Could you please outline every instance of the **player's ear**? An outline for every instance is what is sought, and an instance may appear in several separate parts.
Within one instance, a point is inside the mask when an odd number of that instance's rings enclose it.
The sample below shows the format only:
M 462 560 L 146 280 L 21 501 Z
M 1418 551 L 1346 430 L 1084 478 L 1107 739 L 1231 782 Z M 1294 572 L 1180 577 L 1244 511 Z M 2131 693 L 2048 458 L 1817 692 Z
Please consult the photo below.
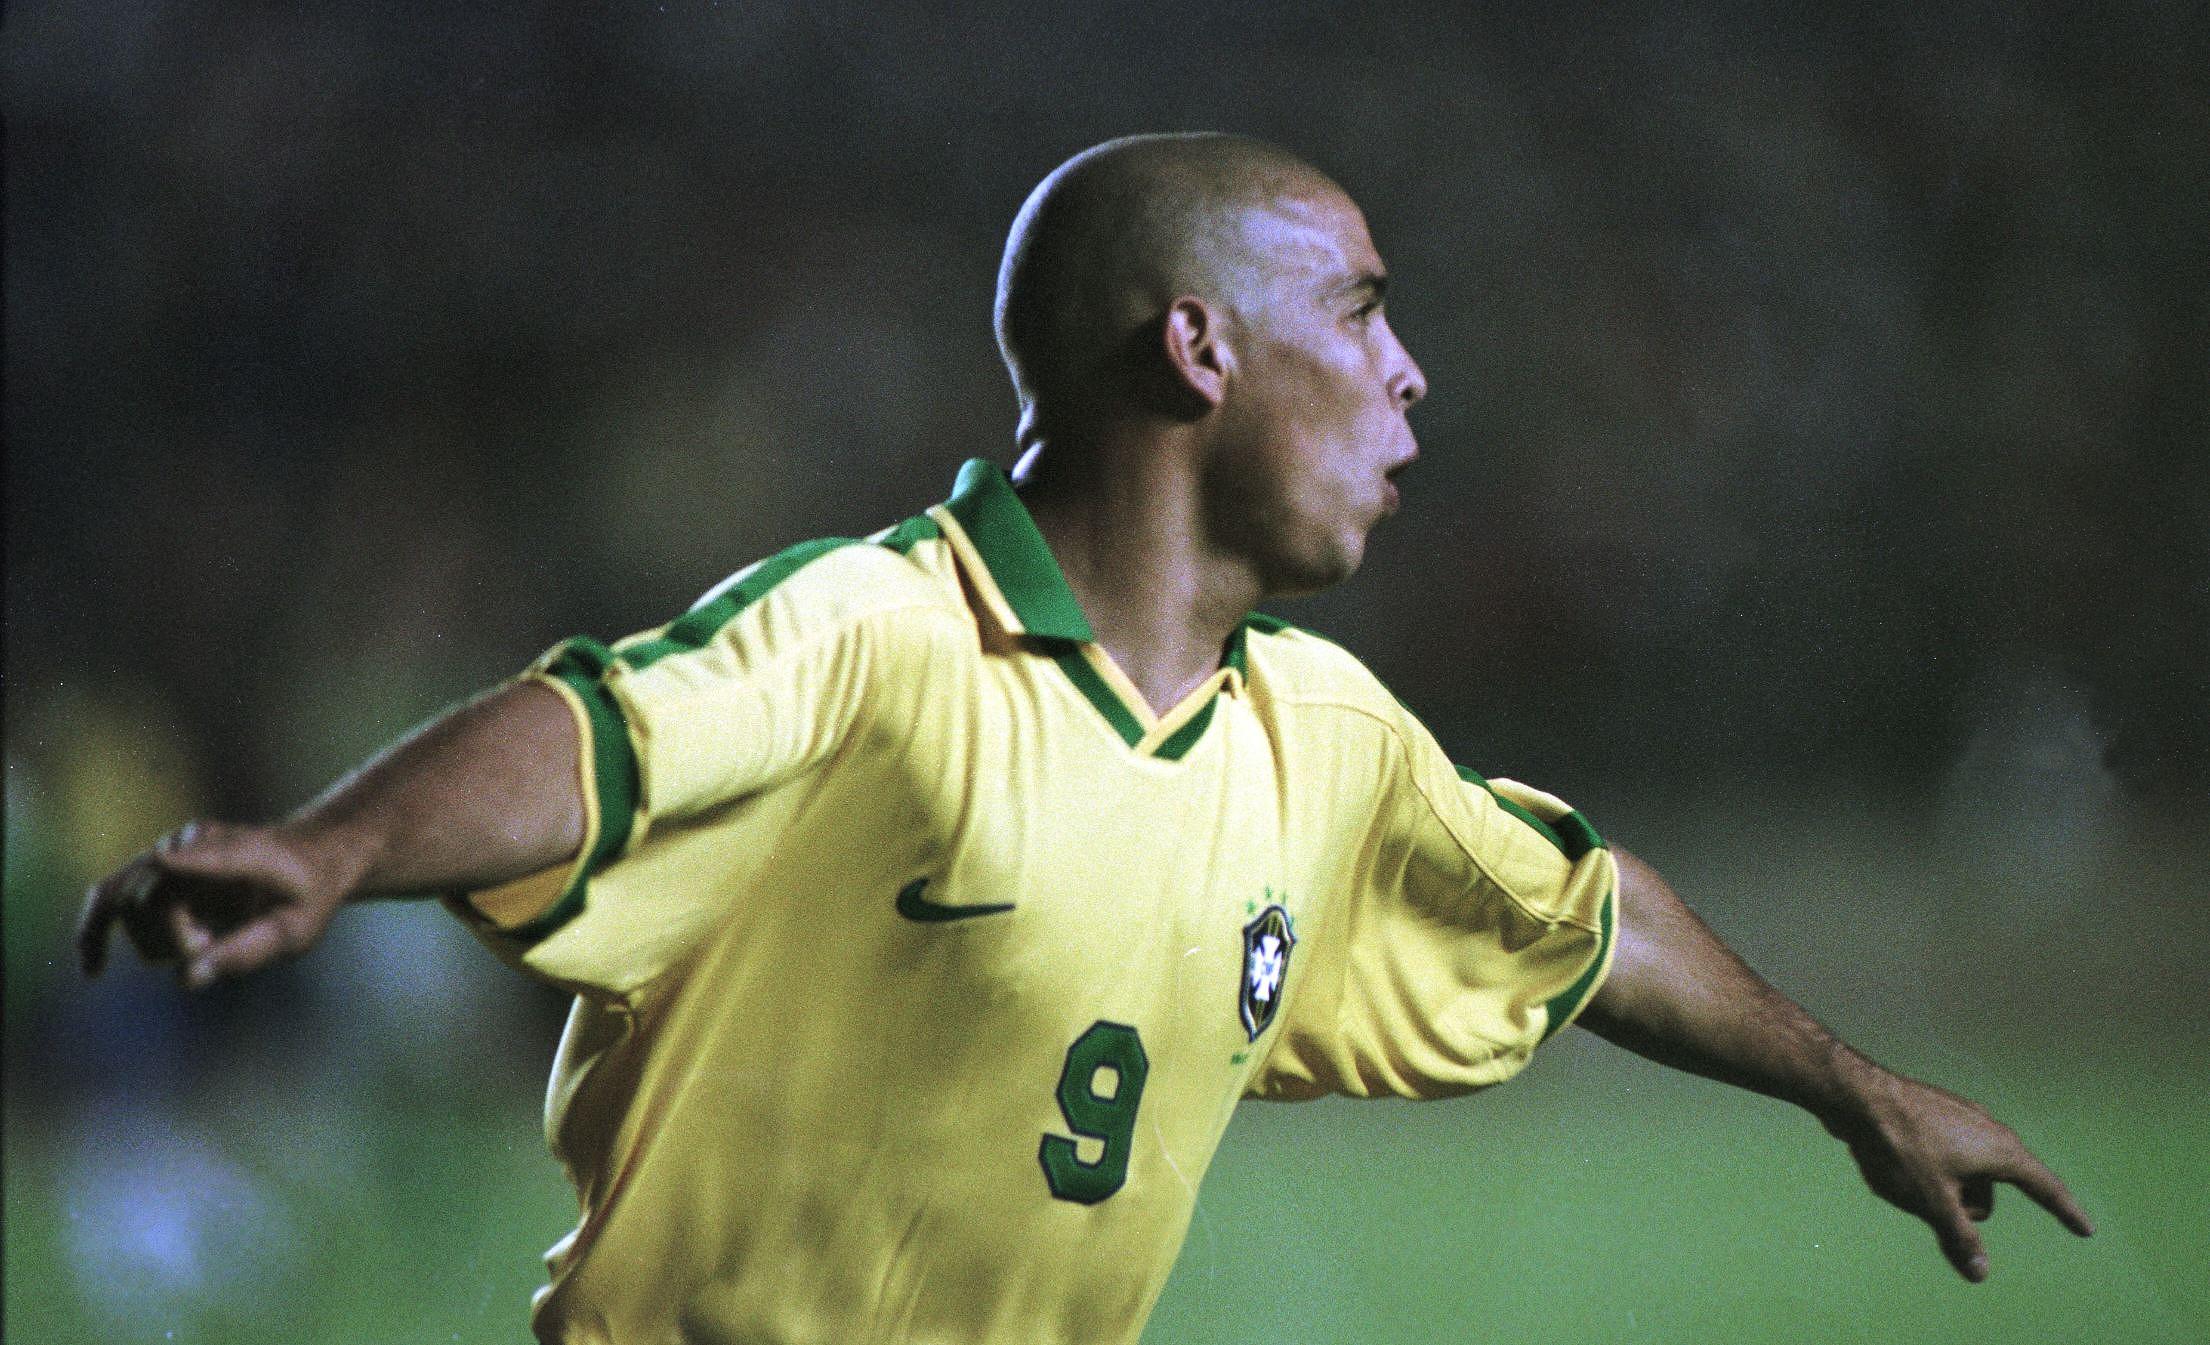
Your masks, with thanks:
M 1195 404 L 1190 408 L 1200 415 L 1221 405 L 1226 396 L 1228 380 L 1233 370 L 1234 355 L 1226 344 L 1222 312 L 1200 299 L 1185 295 L 1176 299 L 1167 309 L 1160 333 L 1162 355 L 1179 399 Z

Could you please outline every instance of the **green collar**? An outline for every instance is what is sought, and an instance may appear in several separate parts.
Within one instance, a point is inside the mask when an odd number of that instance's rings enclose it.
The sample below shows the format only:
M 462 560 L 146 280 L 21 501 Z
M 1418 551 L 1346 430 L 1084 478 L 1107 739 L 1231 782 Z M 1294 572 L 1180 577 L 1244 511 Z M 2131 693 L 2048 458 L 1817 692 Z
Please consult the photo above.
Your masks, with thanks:
M 1071 591 L 1051 550 L 1004 473 L 988 460 L 971 459 L 960 468 L 952 496 L 944 506 L 963 529 L 1027 634 L 1086 643 L 1095 641 L 1094 632 Z
M 955 480 L 954 493 L 945 506 L 967 534 L 988 571 L 1027 634 L 1086 643 L 1096 638 L 1046 541 L 1003 472 L 987 459 L 970 459 L 962 465 Z M 1247 677 L 1246 633 L 1255 623 L 1262 632 L 1282 629 L 1282 622 L 1254 611 L 1231 634 L 1223 652 L 1223 665 Z

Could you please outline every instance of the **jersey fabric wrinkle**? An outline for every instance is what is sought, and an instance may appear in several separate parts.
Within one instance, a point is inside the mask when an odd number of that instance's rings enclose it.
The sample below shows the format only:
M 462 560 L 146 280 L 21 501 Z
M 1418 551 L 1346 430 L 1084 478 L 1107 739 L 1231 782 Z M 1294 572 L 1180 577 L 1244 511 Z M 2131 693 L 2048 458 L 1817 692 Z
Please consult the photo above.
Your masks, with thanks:
M 1102 650 L 1018 495 L 993 465 L 965 465 L 950 500 L 865 540 L 805 542 L 735 575 L 675 622 L 609 646 L 577 639 L 556 647 L 524 674 L 558 690 L 578 720 L 588 835 L 574 863 L 448 902 L 502 958 L 577 995 L 547 1091 L 547 1139 L 580 1193 L 581 1223 L 551 1251 L 532 1321 L 540 1340 L 567 1342 L 1124 1342 L 1136 1339 L 1177 1254 L 1213 1151 L 1240 1098 L 1457 1095 L 1507 1079 L 1588 1001 L 1610 962 L 1616 870 L 1600 836 L 1557 798 L 1461 770 L 1359 662 L 1331 642 L 1255 613 L 1233 634 L 1212 679 L 1157 716 Z

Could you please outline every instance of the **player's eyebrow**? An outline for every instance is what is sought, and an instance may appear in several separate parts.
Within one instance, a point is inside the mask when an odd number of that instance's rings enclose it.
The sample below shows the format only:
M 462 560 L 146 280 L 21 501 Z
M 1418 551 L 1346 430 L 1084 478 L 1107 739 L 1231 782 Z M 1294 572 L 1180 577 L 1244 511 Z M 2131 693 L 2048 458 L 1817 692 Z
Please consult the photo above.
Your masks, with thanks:
M 1365 271 L 1338 287 L 1338 293 L 1346 297 L 1356 298 L 1364 302 L 1379 304 L 1385 297 L 1390 278 L 1380 271 Z

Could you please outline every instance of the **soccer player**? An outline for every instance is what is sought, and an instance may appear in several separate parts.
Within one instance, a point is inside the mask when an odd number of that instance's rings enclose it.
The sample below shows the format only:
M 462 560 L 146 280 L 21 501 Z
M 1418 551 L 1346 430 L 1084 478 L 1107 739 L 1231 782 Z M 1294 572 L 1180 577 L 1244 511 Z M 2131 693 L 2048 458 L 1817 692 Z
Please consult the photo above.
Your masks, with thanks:
M 1318 590 L 1350 575 L 1416 453 L 1406 414 L 1427 388 L 1382 308 L 1387 279 L 1356 205 L 1312 166 L 1256 141 L 1210 135 L 1120 139 L 1076 156 L 1044 180 L 1015 220 L 1000 276 L 996 328 L 1021 401 L 1017 471 L 969 462 L 948 501 L 862 540 L 807 541 L 739 573 L 670 624 L 614 645 L 569 640 L 514 681 L 426 726 L 276 826 L 188 825 L 92 888 L 79 932 L 84 968 L 98 972 L 112 925 L 195 987 L 307 950 L 346 901 L 434 890 L 505 959 L 576 993 L 548 1099 L 548 1135 L 581 1195 L 580 1225 L 552 1251 L 533 1326 L 549 1342 L 1113 1342 L 1135 1338 L 1169 1271 L 1211 1154 L 1239 1098 L 1460 1094 L 1504 1080 L 1571 1020 L 1657 1060 L 1802 1104 L 1847 1145 L 1874 1191 L 1927 1221 L 1959 1273 L 1979 1280 L 1993 1182 L 2014 1183 L 2081 1235 L 2089 1224 L 2056 1177 L 1979 1107 L 1866 1061 L 1746 969 L 1654 874 L 1549 794 L 1453 767 L 1430 734 L 1347 652 L 1253 610 L 1268 597 Z

